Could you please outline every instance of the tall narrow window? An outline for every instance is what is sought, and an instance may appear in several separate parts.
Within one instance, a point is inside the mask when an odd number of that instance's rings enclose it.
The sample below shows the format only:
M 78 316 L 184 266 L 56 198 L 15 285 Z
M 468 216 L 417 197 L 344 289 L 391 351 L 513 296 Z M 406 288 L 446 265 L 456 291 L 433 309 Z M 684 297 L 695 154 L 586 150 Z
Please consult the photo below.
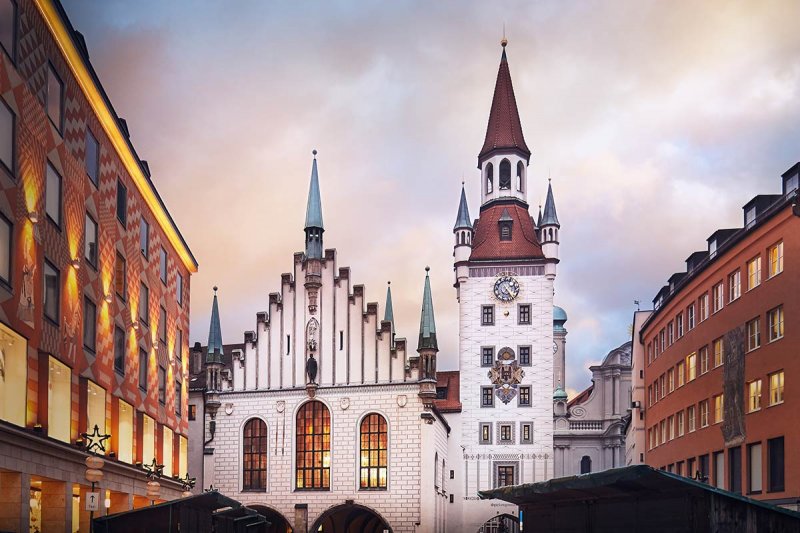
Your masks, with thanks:
M 742 493 L 742 467 L 741 446 L 736 446 L 738 447 L 729 448 L 728 452 L 729 466 L 729 491 L 736 493 Z
M 12 176 L 15 171 L 14 158 L 15 136 L 14 137 L 16 117 L 13 112 L 5 103 L 1 98 L 0 101 L 0 163 Z
M 748 290 L 751 290 L 759 285 L 761 281 L 761 258 L 762 257 L 758 256 L 747 262 Z
M 167 281 L 167 253 L 165 249 L 161 247 L 160 252 L 160 262 L 159 260 L 160 268 L 160 278 L 162 283 L 166 285 Z
M 481 389 L 481 407 L 494 407 L 494 395 L 492 386 L 482 386 Z
M 518 323 L 521 325 L 531 325 L 531 308 L 530 304 L 520 304 L 518 307 L 518 315 L 519 319 Z
M 131 464 L 133 461 L 133 409 L 131 405 L 119 399 L 118 405 L 117 448 L 116 452 L 118 460 Z
M 482 347 L 481 366 L 488 367 L 493 365 L 494 357 L 494 347 Z
M 121 375 L 125 375 L 125 334 L 123 329 L 115 325 L 114 332 L 114 368 L 117 373 Z
M 16 2 L 13 0 L 2 0 L 0 3 L 0 45 L 13 62 L 15 58 L 16 30 L 17 26 L 16 7 Z
M 148 355 L 146 351 L 140 348 L 139 355 L 139 371 L 138 378 L 139 376 L 139 381 L 138 385 L 140 390 L 145 391 L 147 390 L 148 363 Z
M 583 456 L 581 460 L 580 471 L 581 474 L 586 474 L 591 473 L 591 458 L 588 456 Z
M 138 313 L 140 322 L 145 326 L 149 326 L 149 290 L 147 286 L 141 282 L 140 289 L 138 307 Z
M 687 377 L 688 382 L 692 381 L 696 378 L 697 374 L 696 363 L 696 355 L 697 354 L 693 353 L 686 357 Z
M 304 404 L 298 411 L 296 423 L 296 489 L 330 489 L 330 464 L 331 460 L 330 441 L 330 414 L 328 408 L 319 401 L 313 400 Z
M 12 249 L 12 224 L 4 215 L 0 213 L 0 281 L 10 285 L 11 281 Z
M 714 482 L 714 486 L 718 488 L 725 489 L 725 470 L 724 466 L 725 462 L 724 451 L 713 452 Z
M 182 414 L 182 386 L 181 382 L 176 380 L 174 386 L 174 406 L 175 414 L 180 417 Z
M 708 399 L 700 402 L 699 406 L 700 410 L 700 427 L 703 428 L 707 427 L 709 424 L 709 403 Z
M 531 361 L 530 355 L 531 347 L 529 346 L 521 346 L 518 348 L 519 352 L 519 364 L 522 366 L 531 366 Z
M 768 492 L 779 492 L 785 490 L 784 475 L 784 436 L 767 440 L 768 452 Z
M 48 63 L 47 76 L 47 83 L 46 106 L 48 116 L 58 131 L 61 132 L 63 127 L 63 97 L 64 99 L 63 83 L 51 64 Z
M 730 274 L 728 278 L 728 287 L 729 301 L 733 301 L 737 299 L 741 296 L 741 270 L 737 270 Z
M 360 428 L 360 489 L 385 489 L 387 485 L 388 457 L 388 426 L 385 418 L 379 414 L 373 413 L 368 415 L 362 420 Z
M 167 331 L 167 316 L 165 308 L 162 306 L 160 307 L 158 328 L 159 334 L 159 341 L 164 344 L 166 343 Z
M 507 190 L 511 189 L 511 167 L 510 163 L 507 159 L 503 159 L 499 166 L 499 186 L 500 190 Z
M 487 326 L 488 325 L 494 325 L 494 305 L 482 305 L 481 325 Z
M 127 214 L 127 189 L 119 178 L 117 181 L 116 210 L 116 216 L 124 228 L 126 226 Z
M 99 143 L 87 126 L 85 141 L 85 170 L 91 182 L 97 187 L 99 180 L 99 153 L 100 155 Z
M 517 170 L 516 174 L 517 184 L 517 190 L 520 192 L 524 192 L 524 166 L 521 160 L 517 164 Z
M 262 419 L 254 418 L 246 422 L 244 427 L 243 444 L 243 491 L 265 491 L 267 482 L 267 458 L 268 436 L 266 423 Z
M 140 230 L 139 234 L 140 240 L 140 250 L 143 256 L 146 258 L 148 257 L 149 249 L 149 224 L 143 216 L 140 220 Z
M 48 160 L 46 168 L 45 210 L 48 217 L 56 226 L 60 227 L 62 218 L 62 178 Z
M 769 248 L 768 252 L 769 266 L 769 270 L 768 275 L 770 278 L 782 272 L 783 268 L 783 242 L 779 242 Z
M 496 488 L 507 486 L 515 484 L 515 467 L 512 465 L 497 465 L 497 481 Z
M 768 312 L 769 342 L 782 338 L 784 334 L 784 322 L 783 305 L 773 309 Z
M 71 442 L 70 416 L 71 404 L 71 369 L 50 355 L 49 360 L 48 408 L 48 436 L 64 442 Z
M 59 319 L 60 299 L 60 273 L 49 261 L 45 260 L 44 267 L 44 301 L 43 305 L 44 311 L 44 316 L 52 322 L 57 324 Z
M 709 370 L 709 352 L 707 346 L 702 346 L 699 351 L 700 367 L 700 374 L 706 374 Z
M 724 419 L 724 396 L 721 394 L 713 397 L 714 403 L 714 423 L 721 423 Z
M 687 307 L 687 327 L 690 332 L 695 326 L 695 306 L 696 305 L 692 304 Z
M 24 427 L 26 422 L 27 378 L 27 340 L 0 322 L 0 335 L 4 340 L 4 345 L 2 349 L 2 379 L 0 379 L 0 419 Z
M 724 347 L 722 338 L 719 338 L 713 341 L 714 363 L 715 368 L 722 365 L 724 362 Z
M 98 226 L 94 219 L 86 212 L 85 219 L 85 227 L 84 256 L 88 264 L 96 269 L 97 268 L 98 246 Z
M 762 447 L 761 443 L 756 443 L 748 445 L 748 493 L 760 493 L 762 490 L 762 478 L 763 474 L 762 465 Z
M 159 366 L 158 371 L 158 400 L 160 404 L 164 405 L 166 401 L 166 377 L 167 373 L 165 368 L 163 366 Z
M 100 434 L 106 434 L 106 392 L 103 388 L 91 381 L 87 381 L 86 424 L 86 431 L 91 433 L 96 425 L 99 428 Z
M 712 299 L 713 307 L 712 312 L 715 313 L 719 311 L 723 308 L 724 302 L 724 295 L 723 283 L 721 282 L 713 286 L 712 291 Z
M 176 299 L 178 304 L 182 306 L 183 302 L 183 277 L 181 273 L 177 273 L 176 278 Z
M 706 294 L 701 295 L 699 299 L 699 321 L 702 322 L 709 318 L 709 297 L 708 293 L 704 293 Z
M 746 323 L 747 333 L 747 351 L 751 351 L 756 349 L 760 347 L 760 318 L 756 316 L 756 318 Z
M 689 432 L 694 432 L 696 429 L 696 407 L 694 405 L 687 407 L 687 423 Z
M 143 433 L 142 440 L 143 444 L 142 449 L 142 460 L 143 464 L 151 464 L 155 457 L 155 422 L 152 418 L 145 414 L 142 414 L 142 420 Z
M 769 397 L 770 405 L 775 405 L 783 403 L 784 387 L 784 371 L 780 371 L 769 375 Z
M 163 425 L 162 430 L 162 453 L 163 473 L 167 478 L 171 478 L 174 474 L 173 467 L 173 456 L 174 452 L 173 443 L 173 433 L 171 429 Z
M 96 330 L 97 320 L 96 305 L 87 296 L 84 299 L 83 336 L 83 343 L 85 348 L 93 353 L 95 352 L 96 346 Z
M 519 386 L 519 406 L 531 406 L 531 386 Z
M 183 341 L 182 332 L 181 328 L 176 330 L 175 344 L 174 348 L 176 357 L 178 361 L 182 361 L 183 347 Z
M 493 193 L 493 166 L 490 162 L 486 166 L 486 193 Z
M 116 252 L 115 273 L 115 290 L 117 294 L 121 299 L 125 300 L 127 295 L 127 276 L 126 261 L 120 252 Z
M 762 380 L 758 379 L 751 382 L 747 384 L 748 396 L 748 412 L 754 412 L 760 410 L 761 406 L 761 396 Z

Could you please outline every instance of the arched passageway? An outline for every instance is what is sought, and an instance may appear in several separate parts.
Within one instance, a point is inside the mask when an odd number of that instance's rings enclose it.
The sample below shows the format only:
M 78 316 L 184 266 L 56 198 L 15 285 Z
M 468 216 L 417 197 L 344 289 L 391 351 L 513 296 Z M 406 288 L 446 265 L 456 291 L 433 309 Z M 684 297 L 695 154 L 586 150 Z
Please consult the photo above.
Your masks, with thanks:
M 503 514 L 494 517 L 483 524 L 477 533 L 519 533 L 519 522 L 517 517 L 509 514 Z
M 356 504 L 347 504 L 337 506 L 327 510 L 317 519 L 308 532 L 319 533 L 392 533 L 392 529 L 388 524 L 378 513 L 367 507 Z
M 283 515 L 277 511 L 266 506 L 249 504 L 248 507 L 256 511 L 260 514 L 265 517 L 267 521 L 271 524 L 267 531 L 269 533 L 292 533 L 292 527 Z

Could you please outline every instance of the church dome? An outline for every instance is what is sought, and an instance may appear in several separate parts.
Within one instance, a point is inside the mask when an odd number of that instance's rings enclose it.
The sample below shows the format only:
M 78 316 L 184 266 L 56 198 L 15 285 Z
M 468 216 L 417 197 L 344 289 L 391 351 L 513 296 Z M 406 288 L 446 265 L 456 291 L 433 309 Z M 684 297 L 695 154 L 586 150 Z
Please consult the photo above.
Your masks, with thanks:
M 558 306 L 553 306 L 553 320 L 554 322 L 558 321 L 562 322 L 566 322 L 568 318 L 566 313 L 564 309 Z

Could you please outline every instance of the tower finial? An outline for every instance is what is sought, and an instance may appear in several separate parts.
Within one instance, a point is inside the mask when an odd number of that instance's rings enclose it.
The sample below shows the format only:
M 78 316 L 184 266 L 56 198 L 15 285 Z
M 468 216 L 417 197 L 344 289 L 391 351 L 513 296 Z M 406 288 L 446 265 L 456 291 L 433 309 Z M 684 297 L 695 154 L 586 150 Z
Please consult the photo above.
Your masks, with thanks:
M 505 23 L 503 23 L 503 36 L 501 41 L 501 45 L 504 49 L 507 45 L 508 41 L 506 37 L 505 30 Z
M 216 294 L 217 290 L 218 292 L 218 287 L 215 285 L 213 288 L 214 293 Z
M 312 155 L 314 156 L 314 159 L 317 154 L 318 153 L 316 149 L 313 149 L 312 151 Z

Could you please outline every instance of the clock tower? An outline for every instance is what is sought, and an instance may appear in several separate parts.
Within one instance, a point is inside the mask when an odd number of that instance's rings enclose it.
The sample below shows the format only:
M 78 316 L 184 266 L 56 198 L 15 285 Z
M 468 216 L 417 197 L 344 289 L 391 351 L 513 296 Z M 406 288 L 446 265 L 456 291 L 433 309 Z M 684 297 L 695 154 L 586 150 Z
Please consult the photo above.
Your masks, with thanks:
M 454 266 L 459 312 L 459 364 L 461 413 L 459 462 L 453 491 L 461 510 L 453 526 L 462 531 L 478 531 L 486 522 L 499 514 L 516 515 L 517 507 L 503 502 L 478 500 L 478 491 L 506 485 L 544 481 L 553 476 L 553 394 L 554 372 L 553 295 L 557 263 L 557 237 L 543 234 L 529 212 L 528 192 L 544 185 L 529 182 L 528 175 L 531 152 L 524 138 L 511 78 L 505 38 L 484 143 L 477 157 L 480 174 L 480 210 L 477 220 L 470 220 L 465 191 L 462 190 L 455 227 Z M 554 216 L 555 203 L 550 190 L 548 198 Z M 543 249 L 543 236 L 549 246 Z

